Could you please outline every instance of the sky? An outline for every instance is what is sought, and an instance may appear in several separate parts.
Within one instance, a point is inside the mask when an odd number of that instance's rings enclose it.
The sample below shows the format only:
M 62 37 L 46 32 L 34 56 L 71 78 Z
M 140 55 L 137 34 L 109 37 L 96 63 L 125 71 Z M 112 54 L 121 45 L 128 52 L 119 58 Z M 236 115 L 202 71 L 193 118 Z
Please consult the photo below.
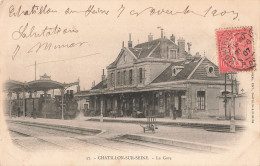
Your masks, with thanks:
M 36 73 L 37 79 L 45 73 L 51 76 L 52 80 L 69 83 L 74 82 L 79 78 L 81 89 L 86 90 L 90 88 L 94 80 L 97 83 L 101 80 L 102 70 L 115 60 L 121 49 L 123 40 L 126 46 L 127 44 L 129 33 L 131 33 L 133 45 L 148 41 L 148 34 L 152 34 L 154 39 L 160 38 L 160 28 L 164 28 L 164 34 L 168 39 L 173 33 L 177 39 L 181 37 L 185 39 L 186 43 L 191 41 L 191 54 L 198 52 L 218 65 L 218 58 L 215 33 L 216 29 L 238 26 L 251 25 L 257 27 L 257 23 L 247 18 L 250 17 L 250 8 L 241 8 L 241 4 L 233 4 L 230 2 L 223 6 L 221 3 L 210 1 L 203 1 L 199 4 L 188 1 L 152 1 L 120 1 L 80 1 L 74 2 L 55 0 L 57 1 L 37 1 L 37 5 L 28 0 L 21 3 L 16 3 L 12 1 L 5 2 L 1 10 L 1 20 L 5 23 L 0 25 L 1 31 L 2 46 L 0 54 L 2 59 L 1 70 L 3 74 L 2 80 L 11 79 L 21 81 L 30 81 L 35 79 L 35 72 L 34 63 L 37 62 Z M 148 7 L 152 7 L 156 10 L 162 9 L 177 12 L 182 12 L 187 7 L 191 10 L 201 14 L 210 8 L 210 12 L 216 9 L 218 13 L 224 11 L 228 12 L 233 11 L 239 13 L 239 17 L 234 20 L 235 15 L 231 12 L 222 16 L 213 17 L 211 13 L 204 17 L 197 16 L 191 13 L 187 14 L 177 14 L 173 16 L 164 14 L 150 16 L 149 13 L 144 13 L 138 16 L 128 14 L 131 10 L 142 11 Z M 23 29 L 28 23 L 28 26 L 25 32 L 28 35 L 33 25 L 36 32 L 42 32 L 45 27 L 59 27 L 63 30 L 76 30 L 77 32 L 63 34 L 63 33 L 54 34 L 49 36 L 17 38 L 19 29 Z M 27 10 L 32 8 L 33 4 L 44 7 L 45 5 L 58 12 L 38 15 L 37 14 L 14 16 L 15 11 L 17 12 L 20 6 L 22 10 Z M 38 43 L 52 43 L 53 45 L 86 42 L 79 47 L 78 45 L 72 48 L 50 49 L 49 51 L 41 50 L 37 52 L 34 46 Z M 93 4 L 95 10 L 109 10 L 108 15 L 104 14 L 90 14 L 86 17 L 84 12 L 79 12 L 87 10 Z M 241 73 L 239 77 L 250 79 L 250 73 Z M 68 8 L 79 13 L 65 14 L 65 10 Z M 18 46 L 20 48 L 13 60 L 15 50 Z M 124 9 L 120 17 L 117 17 L 121 10 L 122 4 Z M 10 11 L 13 7 L 14 11 L 10 15 Z M 241 83 L 246 85 L 242 79 Z M 33 52 L 28 53 L 29 49 Z M 258 5 L 252 3 L 249 5 Z

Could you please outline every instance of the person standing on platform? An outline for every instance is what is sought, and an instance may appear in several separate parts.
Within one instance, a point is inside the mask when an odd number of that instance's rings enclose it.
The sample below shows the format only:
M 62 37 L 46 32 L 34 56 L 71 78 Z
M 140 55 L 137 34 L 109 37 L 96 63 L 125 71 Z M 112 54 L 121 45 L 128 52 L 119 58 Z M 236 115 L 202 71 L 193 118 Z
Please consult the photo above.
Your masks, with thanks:
M 173 117 L 173 120 L 176 120 L 176 109 L 173 105 L 172 103 L 171 108 L 172 113 Z

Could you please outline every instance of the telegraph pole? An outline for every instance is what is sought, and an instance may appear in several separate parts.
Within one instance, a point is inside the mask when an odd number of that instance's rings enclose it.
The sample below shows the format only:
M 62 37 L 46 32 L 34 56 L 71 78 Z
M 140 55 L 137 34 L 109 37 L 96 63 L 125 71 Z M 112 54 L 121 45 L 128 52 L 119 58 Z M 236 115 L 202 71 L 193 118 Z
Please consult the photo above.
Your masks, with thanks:
M 230 109 L 231 113 L 230 126 L 230 132 L 235 133 L 235 97 L 233 91 L 233 72 L 231 75 L 231 89 L 232 87 L 231 92 L 231 111 Z

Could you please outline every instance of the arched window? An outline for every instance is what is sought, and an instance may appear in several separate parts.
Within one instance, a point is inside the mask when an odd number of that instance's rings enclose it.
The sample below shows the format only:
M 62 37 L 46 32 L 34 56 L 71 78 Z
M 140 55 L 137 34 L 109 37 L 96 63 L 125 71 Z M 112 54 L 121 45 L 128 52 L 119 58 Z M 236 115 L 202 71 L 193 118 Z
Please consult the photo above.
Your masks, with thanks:
M 216 77 L 215 73 L 215 69 L 214 66 L 210 65 L 209 65 L 207 66 L 206 67 L 207 76 L 209 77 Z
M 213 73 L 214 71 L 214 69 L 211 65 L 208 70 L 209 73 Z

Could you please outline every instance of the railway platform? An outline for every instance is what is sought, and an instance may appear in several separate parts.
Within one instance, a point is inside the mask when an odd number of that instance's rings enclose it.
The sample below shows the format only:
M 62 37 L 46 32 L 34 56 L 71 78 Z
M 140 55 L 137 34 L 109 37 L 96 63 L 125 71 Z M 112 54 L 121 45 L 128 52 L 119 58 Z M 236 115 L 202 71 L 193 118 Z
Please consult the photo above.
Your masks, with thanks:
M 99 117 L 79 117 L 73 120 L 46 119 L 42 118 L 32 119 L 34 118 L 24 118 L 22 117 L 18 118 L 7 118 L 7 121 L 17 121 L 35 124 L 46 124 L 56 126 L 62 125 L 76 128 L 80 128 L 102 130 L 100 136 L 107 139 L 111 139 L 128 134 L 128 139 L 130 134 L 134 135 L 138 135 L 145 139 L 145 137 L 154 138 L 156 140 L 162 139 L 156 143 L 160 143 L 163 139 L 167 140 L 171 139 L 177 141 L 185 141 L 191 144 L 205 144 L 215 146 L 223 146 L 224 148 L 228 148 L 236 145 L 239 141 L 244 132 L 243 131 L 245 123 L 241 122 L 236 122 L 241 128 L 235 133 L 231 133 L 224 131 L 230 129 L 226 127 L 228 127 L 229 121 L 218 121 L 200 120 L 196 119 L 192 120 L 180 119 L 174 121 L 170 119 L 157 119 L 158 125 L 158 129 L 155 133 L 149 132 L 143 133 L 143 131 L 139 124 L 147 122 L 145 118 L 140 119 L 126 118 L 104 118 L 102 123 L 99 121 Z M 206 126 L 213 128 L 212 130 L 207 130 Z M 226 139 L 231 141 L 225 141 Z M 218 130 L 222 130 L 221 132 Z

